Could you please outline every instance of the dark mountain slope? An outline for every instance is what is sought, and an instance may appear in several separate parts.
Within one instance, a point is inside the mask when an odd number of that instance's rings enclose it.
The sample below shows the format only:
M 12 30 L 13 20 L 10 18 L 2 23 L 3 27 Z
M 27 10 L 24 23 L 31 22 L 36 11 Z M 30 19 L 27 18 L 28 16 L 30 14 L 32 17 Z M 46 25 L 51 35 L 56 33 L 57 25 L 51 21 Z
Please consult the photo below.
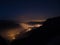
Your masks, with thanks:
M 44 22 L 43 26 L 40 27 L 32 30 L 33 31 L 27 32 L 27 36 L 29 32 L 30 34 L 28 37 L 20 39 L 20 38 L 16 40 L 15 39 L 12 43 L 12 45 L 60 45 L 60 17 L 54 17 L 56 18 L 46 19 L 48 20 Z

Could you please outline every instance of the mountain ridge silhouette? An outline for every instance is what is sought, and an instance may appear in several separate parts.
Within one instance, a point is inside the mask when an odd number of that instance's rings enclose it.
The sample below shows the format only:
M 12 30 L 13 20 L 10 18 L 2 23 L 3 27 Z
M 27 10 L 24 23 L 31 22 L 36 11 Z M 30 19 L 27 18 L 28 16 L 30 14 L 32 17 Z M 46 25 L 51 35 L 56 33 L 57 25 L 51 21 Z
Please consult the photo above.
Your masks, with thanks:
M 55 45 L 56 44 L 57 45 L 57 44 L 60 44 L 60 42 L 58 40 L 60 40 L 60 38 L 57 37 L 60 37 L 60 17 L 55 17 L 55 18 L 48 19 L 43 23 L 43 26 L 40 27 L 35 29 L 32 29 L 30 32 L 27 32 L 27 35 L 28 33 L 31 33 L 30 36 L 27 37 L 22 39 L 17 39 L 17 40 L 15 40 L 12 42 L 12 45 L 49 45 L 50 43 L 51 45 Z M 55 40 L 55 43 L 54 43 L 54 40 Z M 57 43 L 58 41 L 59 43 Z M 57 38 L 58 38 L 58 39 Z M 56 39 L 56 40 L 55 40 Z M 52 40 L 53 40 L 53 41 Z M 57 41 L 57 42 L 56 41 Z

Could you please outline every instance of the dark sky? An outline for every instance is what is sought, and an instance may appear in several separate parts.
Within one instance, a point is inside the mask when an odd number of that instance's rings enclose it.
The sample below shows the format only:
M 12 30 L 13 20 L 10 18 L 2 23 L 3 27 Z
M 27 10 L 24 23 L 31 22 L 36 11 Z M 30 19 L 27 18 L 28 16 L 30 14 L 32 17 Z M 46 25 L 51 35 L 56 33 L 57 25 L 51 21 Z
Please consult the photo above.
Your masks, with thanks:
M 21 1 L 13 0 L 15 1 L 11 0 L 13 1 L 9 0 L 4 0 L 0 1 L 0 20 L 3 19 L 3 20 L 7 19 L 10 20 L 8 19 L 17 20 L 25 20 L 38 19 L 44 19 L 52 17 L 59 16 L 60 14 L 60 4 L 58 0 L 19 0 Z

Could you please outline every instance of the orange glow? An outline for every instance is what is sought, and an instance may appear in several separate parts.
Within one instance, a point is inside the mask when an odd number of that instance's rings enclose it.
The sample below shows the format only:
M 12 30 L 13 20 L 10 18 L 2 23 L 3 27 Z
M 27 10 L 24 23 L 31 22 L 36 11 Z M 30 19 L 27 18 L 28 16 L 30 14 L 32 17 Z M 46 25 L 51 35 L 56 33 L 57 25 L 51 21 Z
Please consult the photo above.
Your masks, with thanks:
M 42 24 L 35 24 L 34 27 L 38 27 L 42 26 Z
M 21 23 L 19 24 L 23 27 L 26 32 L 29 31 L 33 30 L 32 29 L 32 28 L 37 27 L 39 27 L 43 25 L 41 24 L 30 25 L 26 23 Z
M 17 38 L 15 37 L 21 34 L 21 33 L 25 33 L 32 30 L 32 28 L 39 27 L 43 25 L 41 24 L 37 24 L 31 25 L 25 22 L 24 23 L 20 23 L 20 26 L 22 27 L 12 29 L 8 29 L 5 31 L 1 33 L 3 34 L 1 34 L 3 38 L 4 38 L 11 41 L 15 39 Z
M 35 26 L 30 25 L 26 23 L 20 23 L 20 25 L 24 28 L 25 32 L 28 31 L 29 31 Z
M 8 37 L 11 41 L 12 40 L 16 39 L 16 35 L 20 34 L 20 32 L 19 31 L 15 29 L 16 30 L 11 30 L 6 33 L 8 33 Z
M 33 22 L 44 22 L 46 20 L 30 20 Z
M 16 36 L 20 34 L 20 31 L 17 29 L 11 29 L 6 31 L 5 30 L 2 34 L 2 38 L 3 37 L 8 40 L 12 41 L 12 40 L 16 39 Z

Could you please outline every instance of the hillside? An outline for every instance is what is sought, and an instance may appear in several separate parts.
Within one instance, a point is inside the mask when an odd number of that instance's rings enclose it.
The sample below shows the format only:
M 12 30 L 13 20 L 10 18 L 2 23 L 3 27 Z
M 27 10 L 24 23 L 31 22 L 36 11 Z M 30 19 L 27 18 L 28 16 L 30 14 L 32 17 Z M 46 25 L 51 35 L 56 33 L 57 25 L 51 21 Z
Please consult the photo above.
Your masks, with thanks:
M 26 35 L 30 34 L 28 37 L 20 39 L 18 37 L 18 39 L 13 41 L 12 44 L 13 45 L 33 45 L 31 44 L 36 45 L 60 45 L 60 17 L 54 17 L 56 18 L 46 19 L 48 20 L 44 22 L 43 26 L 40 27 L 32 30 L 26 33 Z

